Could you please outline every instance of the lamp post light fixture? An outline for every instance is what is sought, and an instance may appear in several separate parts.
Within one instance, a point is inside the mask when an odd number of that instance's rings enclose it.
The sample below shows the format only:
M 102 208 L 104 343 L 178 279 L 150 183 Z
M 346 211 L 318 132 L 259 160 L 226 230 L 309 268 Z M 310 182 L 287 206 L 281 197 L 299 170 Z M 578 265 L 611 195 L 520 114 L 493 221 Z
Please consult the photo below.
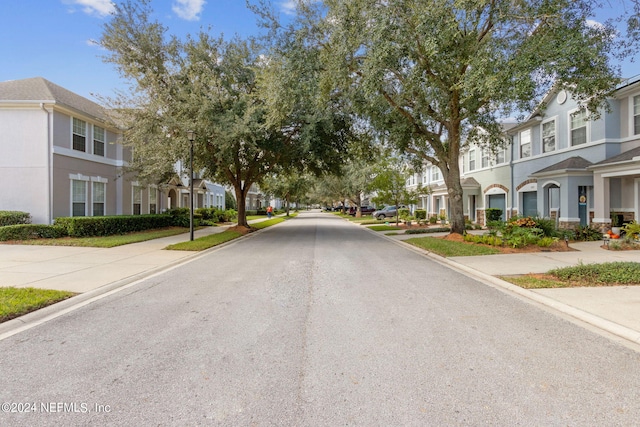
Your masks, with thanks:
M 190 142 L 190 212 L 189 216 L 190 226 L 190 241 L 194 241 L 194 185 L 193 162 L 193 144 L 195 137 L 195 132 L 191 130 L 187 130 L 187 137 Z

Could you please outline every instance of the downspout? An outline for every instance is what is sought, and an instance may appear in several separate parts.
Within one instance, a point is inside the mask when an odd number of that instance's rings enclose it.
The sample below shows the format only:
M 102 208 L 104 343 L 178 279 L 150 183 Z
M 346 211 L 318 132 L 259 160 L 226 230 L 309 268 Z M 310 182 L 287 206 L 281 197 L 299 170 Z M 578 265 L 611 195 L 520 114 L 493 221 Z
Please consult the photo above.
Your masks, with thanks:
M 40 108 L 46 113 L 47 117 L 47 187 L 47 216 L 49 225 L 53 224 L 52 211 L 53 213 L 53 157 L 53 151 L 51 133 L 51 113 L 45 108 L 44 103 L 40 103 Z
M 510 212 L 511 214 L 515 205 L 514 200 L 515 194 L 514 187 L 515 189 L 514 182 L 514 172 L 513 165 L 514 157 L 513 138 L 512 138 L 511 142 L 510 165 L 509 163 L 510 178 L 511 184 L 510 189 L 512 202 L 511 200 L 511 208 Z M 504 219 L 508 220 L 511 215 L 509 215 L 509 216 Z

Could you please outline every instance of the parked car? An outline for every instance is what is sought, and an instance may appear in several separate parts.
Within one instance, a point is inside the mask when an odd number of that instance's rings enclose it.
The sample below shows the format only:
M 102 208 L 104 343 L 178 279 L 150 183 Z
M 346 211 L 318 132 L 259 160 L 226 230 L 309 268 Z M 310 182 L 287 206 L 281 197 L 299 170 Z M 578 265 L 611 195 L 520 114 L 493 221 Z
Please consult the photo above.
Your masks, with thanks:
M 369 215 L 373 213 L 376 209 L 370 206 L 361 206 L 361 214 L 364 215 Z M 357 207 L 350 207 L 348 212 L 350 216 L 355 216 L 357 211 Z
M 372 214 L 373 217 L 379 220 L 384 220 L 385 218 L 389 218 L 397 216 L 397 210 L 398 210 L 396 206 L 387 206 L 383 208 L 384 209 L 374 211 Z M 406 206 L 402 205 L 401 204 L 400 208 L 404 208 Z

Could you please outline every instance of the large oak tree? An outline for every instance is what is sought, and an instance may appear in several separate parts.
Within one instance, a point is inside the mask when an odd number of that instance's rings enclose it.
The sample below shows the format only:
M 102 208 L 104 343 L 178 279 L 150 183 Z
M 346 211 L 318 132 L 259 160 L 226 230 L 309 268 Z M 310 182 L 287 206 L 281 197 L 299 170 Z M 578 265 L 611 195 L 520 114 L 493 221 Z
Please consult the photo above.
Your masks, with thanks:
M 322 3 L 305 1 L 303 8 L 316 24 L 310 40 L 323 48 L 325 86 L 332 95 L 337 92 L 349 99 L 355 110 L 368 119 L 384 138 L 402 151 L 440 168 L 448 189 L 452 232 L 462 233 L 464 229 L 463 194 L 460 180 L 459 157 L 464 145 L 482 138 L 482 144 L 493 146 L 504 144 L 499 120 L 516 111 L 530 111 L 552 87 L 569 90 L 584 107 L 593 112 L 598 110 L 615 85 L 617 73 L 609 61 L 612 54 L 623 52 L 625 40 L 618 35 L 610 23 L 594 24 L 589 20 L 597 4 L 590 0 L 326 0 Z

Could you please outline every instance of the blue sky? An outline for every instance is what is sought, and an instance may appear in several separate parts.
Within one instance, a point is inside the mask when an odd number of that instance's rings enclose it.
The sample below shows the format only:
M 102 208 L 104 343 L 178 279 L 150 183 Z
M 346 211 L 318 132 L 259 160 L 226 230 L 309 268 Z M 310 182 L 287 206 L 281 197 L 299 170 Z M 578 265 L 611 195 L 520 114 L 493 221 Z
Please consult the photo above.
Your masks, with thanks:
M 13 80 L 39 76 L 95 101 L 95 95 L 112 96 L 115 88 L 126 88 L 126 83 L 121 80 L 112 64 L 104 63 L 100 57 L 106 53 L 90 42 L 101 37 L 103 23 L 107 22 L 112 6 L 110 0 L 3 0 L 0 9 L 0 81 Z M 182 38 L 186 34 L 195 34 L 202 28 L 211 27 L 214 34 L 223 33 L 227 38 L 237 34 L 244 36 L 256 32 L 256 17 L 245 7 L 245 0 L 153 0 L 151 5 L 156 14 L 156 18 L 169 28 L 169 32 Z M 284 17 L 291 12 L 292 5 L 290 0 L 271 0 Z M 623 77 L 631 77 L 640 73 L 640 65 L 626 62 L 623 66 Z M 607 8 L 607 14 L 619 12 L 612 8 Z
M 2 0 L 0 6 L 0 81 L 14 80 L 33 77 L 42 77 L 71 91 L 95 101 L 93 94 L 112 97 L 115 88 L 126 88 L 126 83 L 121 80 L 113 65 L 102 61 L 101 56 L 107 53 L 90 42 L 99 38 L 112 6 L 110 0 Z M 229 38 L 237 34 L 244 36 L 257 32 L 255 15 L 246 8 L 244 0 L 153 0 L 151 4 L 157 19 L 169 28 L 169 32 L 182 38 L 185 34 L 196 34 L 201 28 L 212 27 L 213 34 L 223 34 Z M 277 0 L 272 2 L 283 15 L 290 11 L 290 2 Z

